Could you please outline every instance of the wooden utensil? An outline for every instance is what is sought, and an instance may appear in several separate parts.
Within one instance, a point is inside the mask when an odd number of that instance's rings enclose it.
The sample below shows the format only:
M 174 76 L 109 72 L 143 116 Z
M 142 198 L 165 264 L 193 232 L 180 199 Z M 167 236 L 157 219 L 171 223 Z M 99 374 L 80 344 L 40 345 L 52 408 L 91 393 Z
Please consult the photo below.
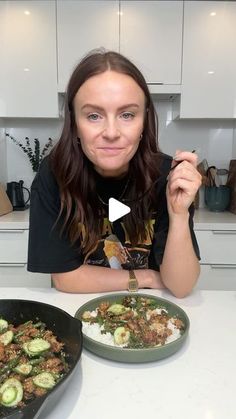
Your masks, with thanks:
M 215 167 L 211 169 L 212 176 L 214 180 L 214 184 L 215 184 L 214 186 L 218 187 L 220 186 L 220 182 L 217 172 L 217 167 L 216 169 Z
M 215 166 L 211 166 L 207 169 L 208 185 L 208 186 L 212 187 L 215 186 L 215 181 L 214 179 L 215 175 L 215 171 L 214 173 Z

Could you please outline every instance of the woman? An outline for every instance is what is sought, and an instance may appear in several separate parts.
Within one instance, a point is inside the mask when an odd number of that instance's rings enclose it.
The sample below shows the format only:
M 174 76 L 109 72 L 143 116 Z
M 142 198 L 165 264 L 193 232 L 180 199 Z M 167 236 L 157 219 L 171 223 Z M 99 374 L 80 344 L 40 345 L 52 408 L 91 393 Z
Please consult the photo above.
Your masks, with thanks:
M 160 152 L 157 143 L 157 119 L 153 103 L 145 81 L 139 70 L 125 57 L 115 52 L 107 52 L 102 49 L 93 51 L 84 58 L 75 69 L 70 79 L 65 100 L 65 118 L 61 137 L 49 156 L 44 159 L 32 185 L 29 244 L 28 271 L 51 273 L 55 288 L 65 292 L 98 292 L 142 288 L 168 288 L 176 297 L 183 297 L 190 293 L 199 275 L 199 253 L 193 229 L 193 200 L 201 182 L 201 177 L 196 169 L 197 157 L 194 153 L 177 151 L 174 160 Z M 130 207 L 131 213 L 112 223 L 108 219 L 108 201 L 111 196 Z

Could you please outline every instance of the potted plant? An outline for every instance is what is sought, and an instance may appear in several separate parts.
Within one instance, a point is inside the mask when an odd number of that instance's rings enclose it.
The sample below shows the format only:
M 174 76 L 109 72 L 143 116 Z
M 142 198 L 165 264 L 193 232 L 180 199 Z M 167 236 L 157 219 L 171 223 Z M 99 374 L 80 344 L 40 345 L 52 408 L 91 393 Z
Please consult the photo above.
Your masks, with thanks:
M 41 147 L 39 139 L 37 138 L 34 139 L 34 145 L 32 148 L 29 137 L 25 137 L 25 143 L 23 143 L 17 140 L 12 136 L 8 133 L 6 133 L 6 137 L 8 137 L 17 145 L 21 148 L 24 153 L 28 156 L 33 172 L 37 172 L 39 168 L 41 162 L 43 158 L 46 154 L 49 149 L 53 146 L 53 141 L 50 137 L 47 142 L 41 150 Z

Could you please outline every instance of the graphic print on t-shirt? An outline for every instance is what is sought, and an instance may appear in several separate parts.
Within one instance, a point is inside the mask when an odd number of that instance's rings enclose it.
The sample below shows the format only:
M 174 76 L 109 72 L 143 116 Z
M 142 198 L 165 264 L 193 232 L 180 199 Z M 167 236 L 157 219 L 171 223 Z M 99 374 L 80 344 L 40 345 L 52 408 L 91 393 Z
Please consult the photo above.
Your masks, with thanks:
M 118 230 L 120 233 L 118 239 L 118 234 L 114 234 L 115 229 L 114 224 L 109 222 L 108 218 L 104 218 L 102 237 L 98 242 L 96 248 L 91 252 L 85 256 L 84 263 L 86 264 L 109 267 L 115 269 L 128 269 L 133 268 L 144 269 L 148 269 L 148 258 L 150 253 L 154 230 L 155 218 L 146 223 L 146 226 L 148 233 L 145 241 L 139 241 L 136 247 L 132 247 L 129 237 L 122 222 L 119 222 L 118 226 Z M 120 236 L 123 236 L 124 240 L 120 240 Z

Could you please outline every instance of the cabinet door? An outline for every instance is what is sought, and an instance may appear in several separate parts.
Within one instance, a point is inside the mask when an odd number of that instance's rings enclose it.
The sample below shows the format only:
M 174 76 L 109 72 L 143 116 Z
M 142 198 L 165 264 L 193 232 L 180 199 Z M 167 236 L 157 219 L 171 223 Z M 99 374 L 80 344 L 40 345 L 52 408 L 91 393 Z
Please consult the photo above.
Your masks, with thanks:
M 0 229 L 0 263 L 25 263 L 27 260 L 28 232 L 28 230 L 20 229 Z
M 64 92 L 70 76 L 73 70 L 76 65 L 84 55 L 94 48 L 105 47 L 106 49 L 119 51 L 119 1 L 73 1 L 57 0 L 57 28 L 58 50 L 58 92 Z
M 207 289 L 216 290 L 231 290 L 236 291 L 236 264 L 234 265 L 214 264 L 210 265 L 206 264 L 207 265 L 201 265 L 201 271 L 199 279 L 196 285 L 196 289 L 202 289 L 209 290 Z
M 57 88 L 56 47 L 56 32 L 55 1 L 43 1 L 0 1 L 0 34 L 1 54 L 0 77 L 0 116 L 5 117 L 58 117 Z
M 183 68 L 182 87 L 180 117 L 187 118 L 236 118 L 236 112 L 236 29 L 236 2 L 218 1 L 185 1 L 184 8 L 184 29 L 183 52 Z
M 202 264 L 225 264 L 236 265 L 236 230 L 217 230 L 201 231 L 199 230 L 195 232 L 198 243 L 200 249 L 201 261 Z
M 121 6 L 120 17 L 121 21 L 120 32 L 120 52 L 125 55 L 133 61 L 143 73 L 148 83 L 160 84 L 181 84 L 181 78 L 182 27 L 183 9 L 183 1 L 121 1 Z

